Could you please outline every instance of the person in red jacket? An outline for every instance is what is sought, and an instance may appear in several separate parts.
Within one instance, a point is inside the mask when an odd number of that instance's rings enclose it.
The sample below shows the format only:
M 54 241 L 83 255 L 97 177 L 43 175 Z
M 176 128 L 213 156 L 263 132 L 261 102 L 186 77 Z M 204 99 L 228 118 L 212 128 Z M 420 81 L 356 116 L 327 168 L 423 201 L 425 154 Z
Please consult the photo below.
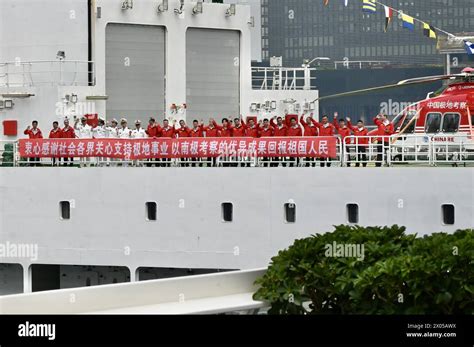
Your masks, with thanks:
M 317 122 L 318 121 L 313 120 L 313 124 L 317 127 L 319 132 L 319 136 L 324 137 L 330 136 L 334 136 L 335 130 L 334 125 L 329 122 L 329 117 L 325 114 L 322 118 L 321 123 Z
M 275 115 L 275 117 L 271 119 L 270 124 L 272 128 L 273 126 L 274 131 L 274 135 L 272 136 L 279 137 L 284 137 L 288 136 L 287 134 L 288 128 L 284 123 L 282 117 L 276 117 Z M 277 122 L 275 124 L 275 118 Z
M 149 123 L 147 128 L 146 133 L 150 138 L 157 138 L 161 136 L 161 127 L 156 122 L 155 118 L 151 117 L 153 118 L 150 118 Z
M 38 121 L 34 120 L 31 127 L 29 125 L 24 132 L 24 134 L 29 136 L 29 139 L 43 139 L 43 136 L 41 131 L 38 127 Z
M 191 136 L 191 131 L 184 120 L 180 120 L 178 129 L 176 130 L 177 138 L 187 138 Z M 182 158 L 181 160 L 183 163 L 184 161 L 183 166 L 187 168 L 189 159 L 187 158 Z
M 346 118 L 348 126 L 352 131 L 354 133 L 357 156 L 357 160 L 356 167 L 360 167 L 360 163 L 362 163 L 363 167 L 367 167 L 367 157 L 366 153 L 369 142 L 368 133 L 368 129 L 364 127 L 364 122 L 361 120 L 358 121 L 357 126 L 353 126 L 349 117 Z M 350 166 L 350 162 L 348 165 Z
M 302 137 L 302 131 L 301 127 L 298 123 L 296 118 L 292 118 L 290 121 L 290 126 L 287 131 L 287 136 L 293 138 L 298 137 Z M 296 164 L 298 167 L 299 163 L 299 158 L 292 158 L 290 165 L 290 167 L 292 167 Z
M 270 123 L 269 119 L 263 119 L 265 120 L 259 122 L 258 133 L 258 137 L 263 138 L 269 137 L 273 137 L 274 135 L 274 129 L 270 124 Z M 270 160 L 271 161 L 269 157 L 264 157 L 266 158 L 263 158 L 265 168 L 269 166 L 269 164 L 274 167 L 275 163 L 270 163 Z
M 153 138 L 155 139 L 160 137 L 162 129 L 161 128 L 157 123 L 155 118 L 151 117 L 148 124 L 147 128 L 145 132 L 149 138 Z M 149 167 L 155 166 L 156 168 L 158 160 L 150 158 L 148 161 L 149 163 L 146 165 Z
M 161 134 L 160 134 L 162 138 L 168 138 L 168 139 L 172 138 L 176 138 L 176 130 L 174 126 L 170 126 L 169 124 L 169 120 L 167 119 L 166 118 L 163 122 L 163 127 L 160 127 L 161 131 Z
M 189 132 L 189 137 L 194 138 L 200 138 L 204 137 L 203 128 L 204 125 L 202 119 L 200 124 L 198 120 L 194 120 L 193 123 L 193 127 Z M 196 166 L 196 162 L 198 162 L 200 167 L 202 167 L 201 159 L 199 158 L 194 158 L 190 160 L 193 161 L 193 162 L 191 166 L 194 167 Z
M 270 119 L 270 126 L 273 130 L 273 135 L 270 136 L 279 137 L 287 137 L 288 128 L 286 124 L 284 122 L 282 117 L 278 117 L 276 116 Z M 275 158 L 271 158 L 272 162 L 270 165 L 272 167 L 277 167 L 279 166 L 279 162 L 283 161 L 284 163 L 285 159 L 284 158 L 274 157 Z M 282 166 L 286 166 L 285 162 Z M 276 122 L 275 124 L 275 120 L 276 118 Z
M 220 133 L 218 128 L 216 127 L 216 123 L 214 119 L 210 117 L 209 121 L 208 126 L 202 126 L 202 129 L 205 134 L 206 139 L 207 138 L 216 138 L 220 137 Z M 212 166 L 216 166 L 217 162 L 217 158 L 213 157 L 214 158 L 206 158 L 205 161 L 212 161 Z
M 219 132 L 218 128 L 214 125 L 215 123 L 215 121 L 212 117 L 209 121 L 209 125 L 207 126 L 203 126 L 202 128 L 205 133 L 207 139 L 208 138 L 215 138 L 219 137 Z
M 248 120 L 248 124 L 246 128 L 246 136 L 249 137 L 254 138 L 258 138 L 259 136 L 259 129 L 255 122 L 253 118 L 252 118 Z
M 183 138 L 190 137 L 190 133 L 191 131 L 184 120 L 180 120 L 179 124 L 180 126 L 176 131 L 176 132 L 178 138 Z
M 392 123 L 388 119 L 388 115 L 379 114 L 374 120 L 375 125 L 378 127 L 378 135 L 381 136 L 378 140 L 378 151 L 376 167 L 381 167 L 383 163 L 384 159 L 384 152 L 387 153 L 390 140 L 390 136 L 394 135 L 394 127 Z
M 287 131 L 287 136 L 290 137 L 302 137 L 302 130 L 300 126 L 295 118 L 292 118 L 290 122 L 290 126 Z
M 49 135 L 49 139 L 57 139 L 61 138 L 61 130 L 59 127 L 59 122 L 55 121 L 53 123 L 53 128 L 50 132 Z M 52 158 L 52 162 L 53 166 L 55 166 L 57 162 L 57 160 L 56 158 Z
M 319 131 L 317 126 L 314 125 L 313 113 L 310 116 L 306 118 L 306 122 L 303 115 L 301 116 L 300 121 L 301 125 L 303 126 L 304 132 L 304 137 L 311 137 L 318 136 Z
M 66 139 L 74 139 L 76 138 L 76 134 L 75 133 L 74 128 L 69 125 L 69 120 L 66 118 L 64 121 L 64 126 L 62 130 L 61 131 L 61 138 Z M 67 162 L 70 161 L 70 166 L 73 166 L 74 158 L 63 158 L 64 166 L 67 166 Z
M 59 127 L 59 122 L 55 121 L 53 123 L 53 128 L 50 132 L 49 135 L 49 139 L 56 139 L 61 138 L 61 130 Z
M 69 125 L 69 121 L 70 120 L 66 119 L 64 121 L 64 126 L 62 130 L 61 131 L 61 138 L 68 139 L 72 139 L 76 138 L 75 132 L 74 128 Z
M 351 144 L 351 129 L 346 125 L 346 121 L 343 119 L 337 120 L 338 115 L 337 111 L 334 115 L 333 125 L 338 132 L 341 138 L 341 143 Z
M 305 121 L 304 116 L 305 115 L 301 115 L 300 122 L 303 127 L 304 131 L 304 137 L 314 137 L 318 136 L 319 132 L 318 126 L 314 125 L 318 123 L 313 119 L 313 113 L 311 113 L 309 117 L 307 117 Z M 315 158 L 307 157 L 306 160 L 306 167 L 314 167 L 315 165 Z
M 214 120 L 213 124 L 219 131 L 219 136 L 222 137 L 233 137 L 233 127 L 228 118 L 224 118 L 222 121 L 222 126 L 218 125 Z
M 274 135 L 274 129 L 270 124 L 269 119 L 264 119 L 263 122 L 259 122 L 259 129 L 258 133 L 259 137 L 273 137 Z
M 200 124 L 198 120 L 194 120 L 193 123 L 193 127 L 190 131 L 189 136 L 193 138 L 200 138 L 204 137 L 203 132 L 203 127 L 204 125 L 202 120 Z
M 176 138 L 176 130 L 174 126 L 170 126 L 169 121 L 168 119 L 164 119 L 163 122 L 163 127 L 162 127 L 158 125 L 160 129 L 160 134 L 161 138 L 167 139 L 171 139 Z M 161 165 L 164 167 L 170 167 L 171 165 L 171 159 L 169 159 L 165 158 L 161 160 L 163 164 Z
M 339 135 L 341 139 L 340 145 L 341 147 L 341 154 L 343 158 L 346 154 L 347 156 L 347 161 L 349 164 L 350 160 L 350 155 L 349 148 L 346 146 L 351 144 L 351 130 L 346 124 L 345 120 L 343 119 L 338 120 L 338 115 L 337 111 L 334 115 L 334 117 L 333 124 Z M 345 143 L 346 147 L 343 147 Z
M 322 118 L 322 122 L 320 123 L 314 120 L 313 119 L 313 124 L 317 127 L 319 132 L 319 136 L 323 137 L 334 136 L 334 133 L 335 129 L 334 125 L 329 122 L 329 117 L 325 114 Z M 324 166 L 330 167 L 331 165 L 331 160 L 330 158 L 326 159 L 322 158 L 320 159 L 321 163 L 321 167 L 326 167 Z
M 42 139 L 43 137 L 41 130 L 38 127 L 38 121 L 34 120 L 31 127 L 29 125 L 24 132 L 25 135 L 28 135 L 29 139 Z M 32 164 L 29 165 L 34 166 L 39 166 L 40 158 L 30 158 L 29 160 Z
M 233 137 L 246 137 L 246 133 L 247 127 L 245 123 L 242 118 L 235 118 L 234 121 L 233 133 Z

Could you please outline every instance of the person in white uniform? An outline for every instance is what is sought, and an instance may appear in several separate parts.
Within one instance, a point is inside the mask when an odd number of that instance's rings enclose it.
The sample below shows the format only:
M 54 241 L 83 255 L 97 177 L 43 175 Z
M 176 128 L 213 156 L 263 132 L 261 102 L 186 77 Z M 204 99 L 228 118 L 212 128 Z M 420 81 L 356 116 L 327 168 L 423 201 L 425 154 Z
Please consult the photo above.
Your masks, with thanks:
M 112 119 L 109 126 L 107 128 L 107 137 L 110 138 L 118 138 L 118 122 L 116 119 Z
M 100 118 L 96 127 L 92 129 L 92 134 L 94 139 L 100 139 L 107 138 L 107 126 L 106 128 L 104 119 Z
M 88 124 L 87 123 L 87 117 L 83 117 L 79 120 L 77 117 L 75 123 L 74 128 L 76 131 L 76 136 L 81 139 L 91 139 L 92 137 L 92 127 Z
M 139 120 L 138 119 L 135 123 L 135 127 L 136 127 L 131 133 L 131 138 L 135 139 L 139 139 L 146 138 L 148 137 L 145 130 L 141 126 L 141 121 Z
M 102 139 L 107 138 L 107 128 L 105 125 L 105 120 L 99 117 L 98 124 L 96 127 L 92 129 L 92 134 L 94 139 Z M 96 158 L 95 162 L 100 166 L 105 162 L 104 158 Z
M 118 122 L 116 119 L 112 119 L 109 124 L 110 125 L 106 126 L 106 137 L 110 139 L 115 139 L 119 138 L 118 131 L 119 130 L 118 126 Z M 120 160 L 113 158 L 107 158 L 107 166 L 110 166 L 111 164 L 116 162 Z
M 128 121 L 124 118 L 122 118 L 120 122 L 120 126 L 118 130 L 118 138 L 123 139 L 130 139 L 131 137 L 131 131 L 128 127 Z M 128 166 L 128 162 L 125 162 L 122 166 L 126 167 Z M 125 161 L 129 160 L 127 159 L 125 159 Z
M 76 118 L 74 126 L 74 128 L 76 131 L 76 137 L 80 139 L 92 139 L 92 127 L 88 124 L 87 123 L 87 119 L 84 115 L 80 120 Z M 87 163 L 89 166 L 92 161 L 91 158 L 81 158 L 80 163 L 81 161 L 81 165 L 86 165 Z
M 124 118 L 122 118 L 120 123 L 121 125 L 119 129 L 118 130 L 118 137 L 122 139 L 127 139 L 131 138 L 131 132 L 129 128 L 128 127 L 128 123 L 126 119 Z
M 134 139 L 143 139 L 148 137 L 145 130 L 141 126 L 141 121 L 139 120 L 138 119 L 135 123 L 135 128 L 131 133 L 131 138 Z M 134 163 L 135 166 L 143 166 L 143 164 L 138 160 L 137 159 Z

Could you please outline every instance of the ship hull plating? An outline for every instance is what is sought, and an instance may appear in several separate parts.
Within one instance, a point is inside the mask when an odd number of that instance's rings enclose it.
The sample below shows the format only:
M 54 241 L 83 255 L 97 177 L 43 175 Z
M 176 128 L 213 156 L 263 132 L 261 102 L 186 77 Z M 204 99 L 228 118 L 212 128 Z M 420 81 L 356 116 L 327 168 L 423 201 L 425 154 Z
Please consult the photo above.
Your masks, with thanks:
M 82 266 L 82 272 L 91 271 L 90 267 L 108 267 L 105 272 L 93 270 L 107 282 L 135 280 L 158 277 L 165 276 L 158 270 L 151 276 L 145 269 L 206 269 L 210 272 L 225 269 L 247 269 L 265 267 L 278 250 L 288 247 L 296 239 L 333 230 L 333 225 L 348 223 L 348 204 L 358 204 L 359 225 L 404 225 L 408 232 L 423 235 L 441 231 L 449 232 L 474 226 L 474 169 L 460 168 L 432 169 L 428 168 L 347 169 L 335 168 L 280 168 L 276 169 L 254 168 L 86 168 L 82 169 L 48 168 L 5 168 L 0 171 L 0 220 L 1 224 L 0 245 L 37 245 L 37 255 L 17 257 L 4 256 L 1 263 L 22 265 L 14 267 L 3 267 L 2 276 L 15 279 L 11 284 L 15 289 L 5 289 L 5 293 L 16 292 L 21 285 L 16 282 L 22 278 L 24 291 L 32 291 L 32 265 L 62 265 L 55 273 L 64 273 L 64 266 Z M 443 225 L 442 205 L 453 205 L 455 213 L 454 225 Z M 296 223 L 288 223 L 285 214 L 285 204 L 293 204 L 296 209 Z M 147 220 L 147 202 L 156 202 L 157 221 Z M 70 202 L 70 220 L 61 219 L 60 201 Z M 224 222 L 223 204 L 232 204 L 232 222 Z M 62 280 L 70 287 L 76 284 Z

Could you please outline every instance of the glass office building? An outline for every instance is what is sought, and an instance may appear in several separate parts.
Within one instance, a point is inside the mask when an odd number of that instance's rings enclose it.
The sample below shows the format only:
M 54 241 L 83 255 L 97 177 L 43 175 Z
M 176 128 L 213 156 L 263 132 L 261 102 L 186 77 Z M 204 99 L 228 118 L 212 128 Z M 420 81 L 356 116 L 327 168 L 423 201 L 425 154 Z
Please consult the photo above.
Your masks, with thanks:
M 344 61 L 344 57 L 351 61 L 377 61 L 386 66 L 424 66 L 443 65 L 443 56 L 436 51 L 437 41 L 424 36 L 422 25 L 417 22 L 414 32 L 403 28 L 401 19 L 394 17 L 387 32 L 384 32 L 385 18 L 384 8 L 378 5 L 376 14 L 367 14 L 362 11 L 362 0 L 348 0 L 348 7 L 344 6 L 344 0 L 329 0 L 329 6 L 323 6 L 323 0 L 261 0 L 262 12 L 262 56 L 264 61 L 268 61 L 271 56 L 282 56 L 285 66 L 300 66 L 304 59 L 311 59 L 315 57 L 331 57 L 333 68 L 336 61 Z M 380 0 L 385 4 L 451 33 L 469 32 L 474 26 L 474 0 Z

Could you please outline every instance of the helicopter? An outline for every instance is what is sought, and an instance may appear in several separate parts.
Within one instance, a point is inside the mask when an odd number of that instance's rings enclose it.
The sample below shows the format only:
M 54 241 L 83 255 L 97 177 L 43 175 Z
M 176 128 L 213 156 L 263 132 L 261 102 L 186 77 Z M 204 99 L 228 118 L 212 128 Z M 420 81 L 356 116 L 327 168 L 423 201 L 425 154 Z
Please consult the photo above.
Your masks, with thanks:
M 468 67 L 458 74 L 431 76 L 410 79 L 401 81 L 395 84 L 347 92 L 321 97 L 314 101 L 319 101 L 363 94 L 377 91 L 417 85 L 442 81 L 450 81 L 441 91 L 429 93 L 425 99 L 412 104 L 407 107 L 394 118 L 392 122 L 395 132 L 391 140 L 396 147 L 397 141 L 403 141 L 405 150 L 411 141 L 413 148 L 419 144 L 419 137 L 425 138 L 427 142 L 431 139 L 435 144 L 442 144 L 442 147 L 464 148 L 467 152 L 474 152 L 474 68 Z M 368 136 L 377 135 L 377 130 L 371 132 Z

